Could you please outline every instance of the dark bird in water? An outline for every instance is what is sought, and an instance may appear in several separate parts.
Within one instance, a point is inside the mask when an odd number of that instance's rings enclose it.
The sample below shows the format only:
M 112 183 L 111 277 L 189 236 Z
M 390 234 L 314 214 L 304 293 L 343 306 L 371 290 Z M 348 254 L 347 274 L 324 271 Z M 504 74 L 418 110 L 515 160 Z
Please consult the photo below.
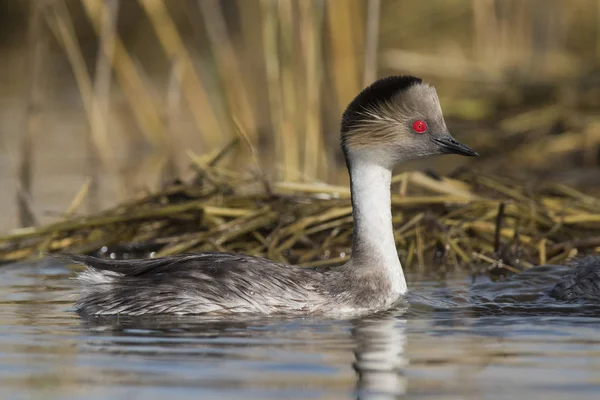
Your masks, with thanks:
M 600 256 L 588 256 L 573 260 L 573 265 L 571 269 L 549 292 L 550 296 L 558 300 L 569 301 L 575 301 L 600 302 Z

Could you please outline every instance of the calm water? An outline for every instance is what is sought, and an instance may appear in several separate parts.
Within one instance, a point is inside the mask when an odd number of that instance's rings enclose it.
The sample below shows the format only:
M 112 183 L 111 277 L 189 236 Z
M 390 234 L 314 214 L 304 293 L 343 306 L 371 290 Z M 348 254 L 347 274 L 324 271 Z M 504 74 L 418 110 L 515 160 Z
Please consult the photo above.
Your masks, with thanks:
M 341 399 L 360 398 L 495 399 L 529 398 L 562 399 L 567 397 L 597 399 L 600 392 L 600 311 L 591 307 L 560 305 L 537 295 L 540 286 L 547 286 L 556 270 L 543 271 L 509 284 L 472 284 L 469 277 L 454 276 L 443 280 L 411 276 L 411 307 L 360 320 L 274 319 L 219 321 L 194 318 L 167 318 L 83 320 L 70 309 L 75 291 L 71 270 L 50 260 L 37 265 L 26 264 L 3 266 L 0 271 L 0 397 L 10 399 L 153 398 L 278 399 Z

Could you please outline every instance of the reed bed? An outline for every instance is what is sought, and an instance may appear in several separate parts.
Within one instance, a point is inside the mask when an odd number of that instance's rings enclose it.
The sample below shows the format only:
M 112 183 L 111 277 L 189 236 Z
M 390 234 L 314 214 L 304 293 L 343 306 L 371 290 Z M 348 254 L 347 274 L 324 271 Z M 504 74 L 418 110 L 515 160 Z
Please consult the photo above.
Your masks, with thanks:
M 407 73 L 422 75 L 439 87 L 446 115 L 467 121 L 495 121 L 507 106 L 524 113 L 532 106 L 544 112 L 550 103 L 571 110 L 570 98 L 594 98 L 594 90 L 581 94 L 577 80 L 594 78 L 588 48 L 598 49 L 597 20 L 557 1 L 540 11 L 535 2 L 471 1 L 441 2 L 367 0 L 288 0 L 186 0 L 176 1 L 154 0 L 60 0 L 44 1 L 20 0 L 28 13 L 30 62 L 28 111 L 21 135 L 19 175 L 19 206 L 22 226 L 38 225 L 40 218 L 31 210 L 37 139 L 41 133 L 40 120 L 46 106 L 40 66 L 52 61 L 48 51 L 60 52 L 70 66 L 88 124 L 86 175 L 91 178 L 88 210 L 101 210 L 104 175 L 120 175 L 119 199 L 126 200 L 137 174 L 125 171 L 147 161 L 115 156 L 121 148 L 155 162 L 158 176 L 176 177 L 183 167 L 179 160 L 192 142 L 194 150 L 202 153 L 214 151 L 242 132 L 256 150 L 272 179 L 337 182 L 344 169 L 334 136 L 342 109 L 363 86 L 382 74 Z M 599 142 L 598 129 L 575 128 L 560 151 L 592 147 Z M 500 131 L 521 133 L 545 126 L 545 120 L 526 117 Z M 247 163 L 248 152 L 229 157 L 227 166 L 235 169 Z M 528 100 L 528 93 L 546 88 L 546 101 Z M 596 0 L 583 0 L 580 8 L 597 9 Z M 159 75 L 149 73 L 154 64 L 163 66 Z M 140 28 L 146 33 L 135 41 L 130 38 Z M 591 164 L 595 157 L 591 149 L 585 159 Z M 578 26 L 571 34 L 564 26 Z M 151 43 L 140 50 L 139 42 Z M 115 98 L 123 99 L 118 110 Z
M 221 154 L 206 163 L 195 157 L 197 174 L 190 182 L 173 182 L 156 193 L 148 194 L 103 212 L 87 216 L 77 216 L 73 214 L 85 197 L 85 188 L 77 195 L 62 221 L 45 226 L 19 229 L 0 236 L 0 261 L 5 262 L 36 258 L 49 253 L 77 252 L 116 258 L 151 257 L 187 252 L 216 251 L 241 252 L 306 267 L 320 267 L 341 264 L 350 257 L 353 224 L 349 188 L 342 186 L 289 182 L 269 183 L 255 173 L 232 172 L 216 166 Z M 430 267 L 471 269 L 483 266 L 484 270 L 498 269 L 517 273 L 536 264 L 565 262 L 578 254 L 600 250 L 600 198 L 587 195 L 561 184 L 544 182 L 533 185 L 524 185 L 513 180 L 462 171 L 448 178 L 417 171 L 397 174 L 392 180 L 392 203 L 395 238 L 404 266 L 416 268 Z
M 423 172 L 402 173 L 394 178 L 393 208 L 397 242 L 405 265 L 423 268 L 427 265 L 461 268 L 495 265 L 514 272 L 544 262 L 563 262 L 581 252 L 593 252 L 600 243 L 600 200 L 594 196 L 600 144 L 600 127 L 597 65 L 600 53 L 597 1 L 549 2 L 470 1 L 364 0 L 193 0 L 177 1 L 155 0 L 20 0 L 29 11 L 27 106 L 18 153 L 18 202 L 21 228 L 0 236 L 0 260 L 8 262 L 55 252 L 83 252 L 119 257 L 159 255 L 188 251 L 238 251 L 310 267 L 341 264 L 349 255 L 352 223 L 348 188 L 312 182 L 340 182 L 346 177 L 336 134 L 342 109 L 359 90 L 378 76 L 401 72 L 421 75 L 436 85 L 452 132 L 483 155 L 470 166 L 487 173 L 461 172 L 442 178 Z M 87 119 L 85 175 L 87 179 L 58 222 L 44 225 L 34 206 L 36 153 L 47 98 L 44 68 L 54 50 L 67 61 L 81 99 L 81 111 Z M 132 196 L 138 177 L 127 168 L 142 170 L 149 158 L 157 176 L 146 195 Z M 117 176 L 120 205 L 106 210 L 101 200 L 109 176 Z M 172 183 L 183 171 L 191 151 L 214 155 L 211 161 L 191 154 L 197 176 L 184 182 Z M 553 183 L 561 173 L 571 171 L 570 186 Z M 499 170 L 520 178 L 515 180 L 488 174 Z M 586 195 L 576 189 L 586 185 Z

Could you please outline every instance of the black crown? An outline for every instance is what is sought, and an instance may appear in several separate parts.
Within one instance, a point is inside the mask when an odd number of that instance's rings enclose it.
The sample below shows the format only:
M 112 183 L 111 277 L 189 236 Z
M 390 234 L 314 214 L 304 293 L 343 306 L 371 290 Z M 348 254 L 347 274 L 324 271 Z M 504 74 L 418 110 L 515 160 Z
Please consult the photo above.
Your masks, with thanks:
M 391 76 L 380 79 L 361 91 L 348 106 L 342 116 L 341 128 L 341 132 L 345 133 L 350 130 L 362 120 L 364 120 L 364 114 L 361 113 L 367 109 L 375 108 L 380 104 L 389 100 L 398 93 L 405 90 L 414 85 L 422 83 L 422 79 L 412 76 Z

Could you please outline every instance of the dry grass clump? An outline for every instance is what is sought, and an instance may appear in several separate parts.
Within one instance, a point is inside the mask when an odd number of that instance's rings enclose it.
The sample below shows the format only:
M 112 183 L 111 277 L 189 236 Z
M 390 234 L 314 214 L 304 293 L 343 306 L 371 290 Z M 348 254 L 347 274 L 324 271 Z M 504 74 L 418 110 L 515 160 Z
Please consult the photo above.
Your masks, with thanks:
M 216 167 L 214 160 L 207 162 L 195 157 L 197 171 L 196 178 L 189 183 L 175 182 L 156 193 L 149 194 L 104 212 L 88 216 L 74 216 L 73 212 L 84 199 L 86 187 L 78 195 L 62 221 L 50 225 L 16 230 L 0 237 L 0 260 L 6 262 L 38 257 L 44 253 L 75 252 L 102 254 L 114 257 L 135 257 L 158 256 L 183 252 L 220 251 L 241 252 L 308 267 L 335 265 L 347 260 L 351 250 L 352 220 L 349 188 L 330 185 L 286 182 L 271 184 L 254 173 L 233 172 Z M 493 264 L 515 272 L 535 264 L 563 262 L 581 252 L 593 252 L 600 243 L 600 198 L 592 197 L 560 184 L 545 182 L 529 185 L 501 178 L 460 171 L 452 177 L 440 177 L 421 172 L 405 172 L 393 177 L 392 207 L 396 241 L 405 266 L 442 265 L 465 269 L 474 264 Z

